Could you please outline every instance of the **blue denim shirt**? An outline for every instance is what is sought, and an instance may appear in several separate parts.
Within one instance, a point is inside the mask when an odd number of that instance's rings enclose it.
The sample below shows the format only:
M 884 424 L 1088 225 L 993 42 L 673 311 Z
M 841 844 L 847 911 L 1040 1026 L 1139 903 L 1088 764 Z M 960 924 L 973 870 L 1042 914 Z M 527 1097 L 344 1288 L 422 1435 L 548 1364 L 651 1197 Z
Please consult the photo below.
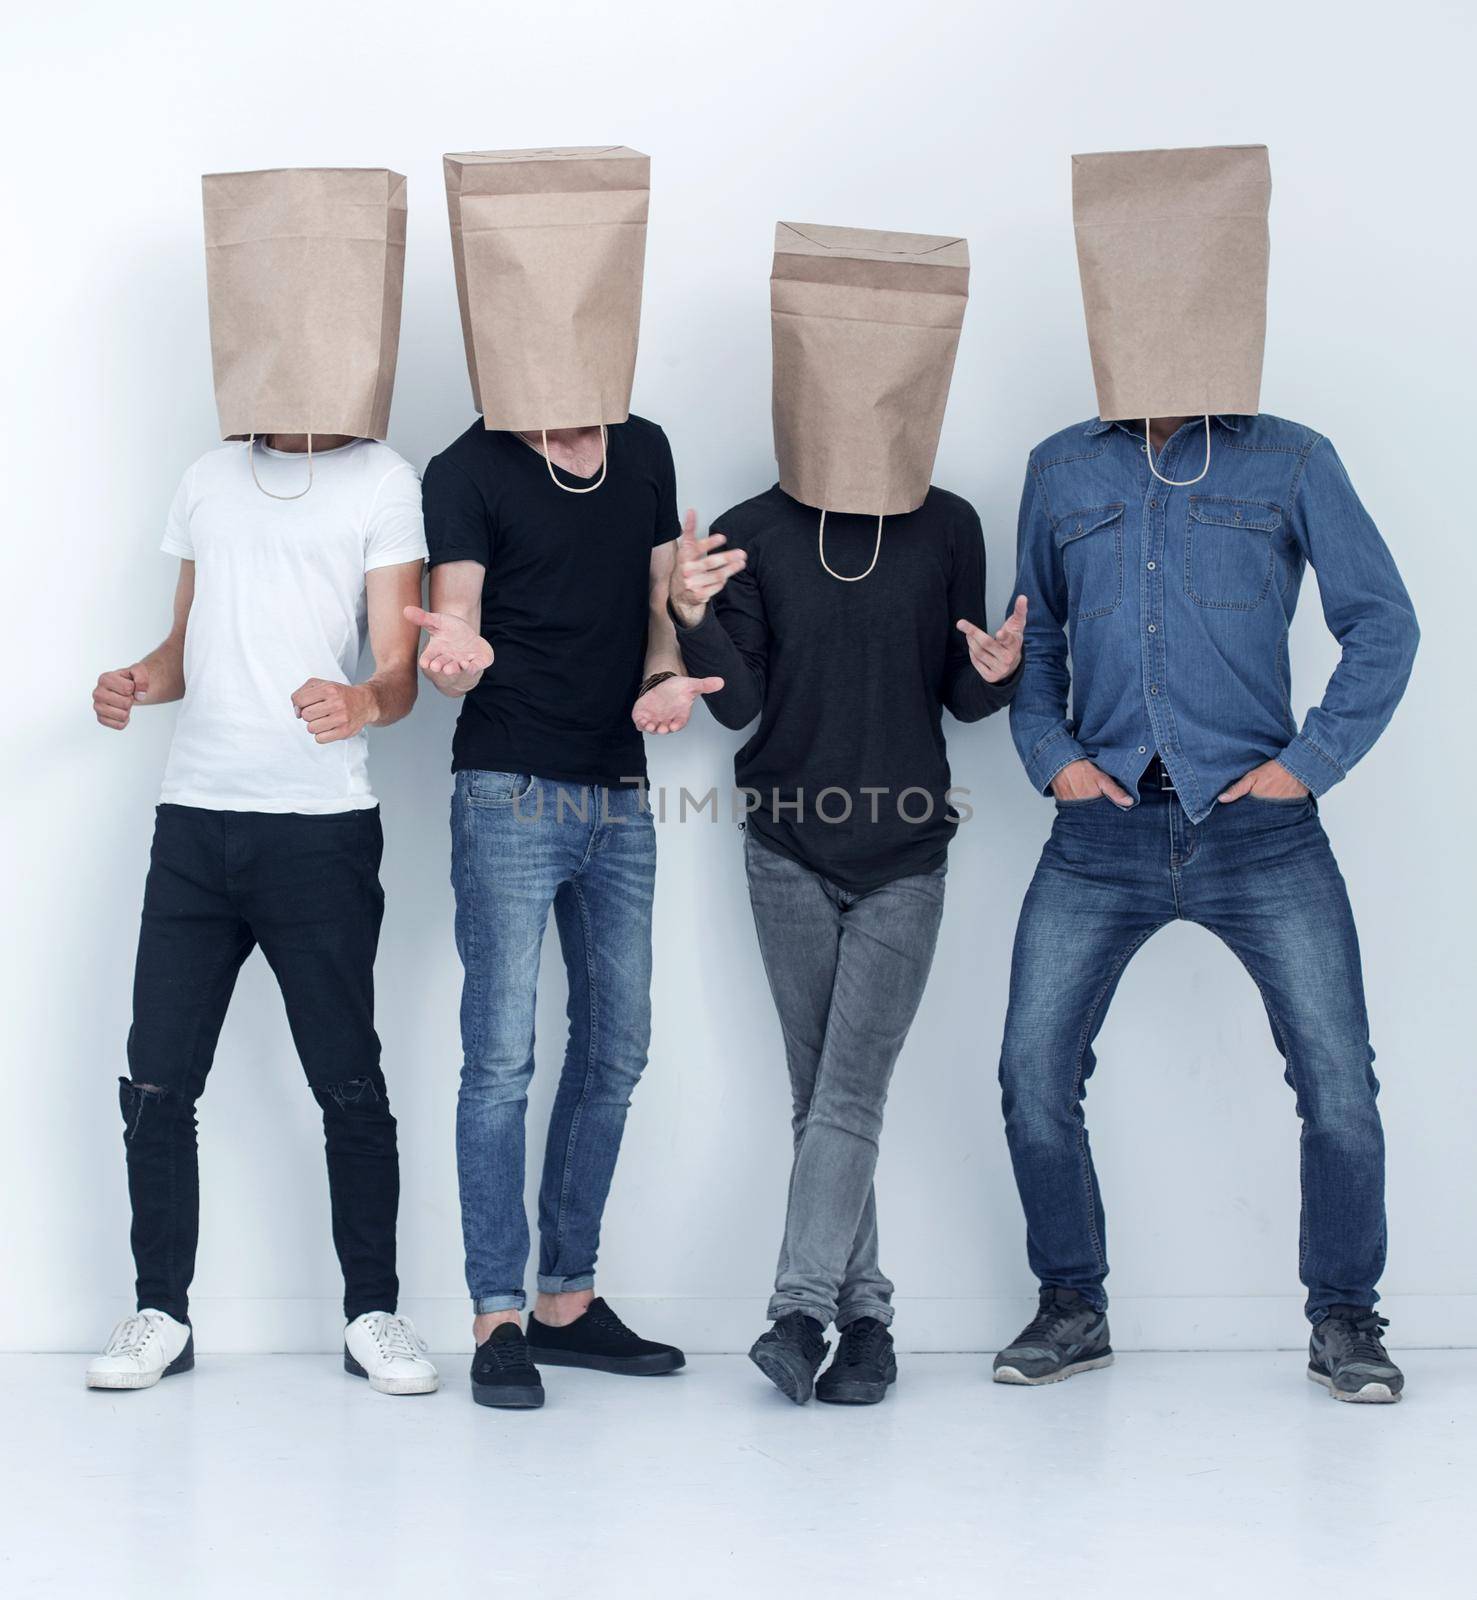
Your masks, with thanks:
M 1073 760 L 1090 758 L 1131 792 L 1157 750 L 1194 822 L 1209 815 L 1222 789 L 1253 767 L 1274 757 L 1317 796 L 1343 777 L 1382 733 L 1405 689 L 1419 637 L 1414 611 L 1392 558 L 1330 443 L 1312 430 L 1269 415 L 1213 418 L 1209 472 L 1193 486 L 1171 488 L 1151 475 L 1142 436 L 1121 423 L 1080 423 L 1042 442 L 1031 454 L 1018 522 L 1019 589 L 1030 603 L 1022 679 L 1010 712 L 1013 738 L 1033 784 L 1042 791 Z M 1325 618 L 1343 653 L 1321 700 L 1299 727 L 1292 710 L 1288 634 L 1306 566 L 1315 568 Z M 1177 430 L 1154 463 L 1165 479 L 1193 478 L 1204 461 L 1205 423 L 1199 418 Z

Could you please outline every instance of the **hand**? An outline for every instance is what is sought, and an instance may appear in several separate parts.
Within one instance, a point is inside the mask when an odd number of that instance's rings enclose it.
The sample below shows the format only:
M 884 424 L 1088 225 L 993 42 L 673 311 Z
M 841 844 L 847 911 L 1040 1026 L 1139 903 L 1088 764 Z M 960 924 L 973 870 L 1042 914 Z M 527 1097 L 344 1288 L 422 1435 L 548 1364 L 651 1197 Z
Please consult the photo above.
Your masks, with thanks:
M 1066 802 L 1086 801 L 1105 796 L 1122 809 L 1129 809 L 1133 804 L 1133 799 L 1121 786 L 1089 760 L 1079 759 L 1062 768 L 1051 781 L 1051 791 L 1056 799 Z
M 1270 800 L 1293 800 L 1307 797 L 1310 791 L 1276 760 L 1270 760 L 1250 770 L 1218 796 L 1220 802 L 1229 804 L 1247 795 Z
M 671 579 L 669 594 L 672 608 L 685 627 L 694 627 L 700 622 L 707 602 L 724 587 L 730 577 L 743 570 L 747 562 L 747 553 L 742 549 L 715 553 L 727 541 L 723 534 L 712 534 L 700 539 L 696 537 L 697 513 L 689 508 L 684 517 Z
M 1028 605 L 1025 595 L 1017 597 L 1012 611 L 998 632 L 992 634 L 961 618 L 955 625 L 966 637 L 972 664 L 987 683 L 999 683 L 1009 678 L 1019 664 L 1023 650 Z
M 492 665 L 494 657 L 492 646 L 463 619 L 449 614 L 430 612 L 414 606 L 406 606 L 403 613 L 406 619 L 426 631 L 429 637 L 418 662 L 422 670 L 432 676 L 439 673 L 446 676 L 483 671 Z
M 139 663 L 131 667 L 102 673 L 97 680 L 93 696 L 93 709 L 99 725 L 121 732 L 127 726 L 134 704 L 146 700 L 149 684 L 148 669 Z
M 722 677 L 697 678 L 678 676 L 664 680 L 638 699 L 632 713 L 633 722 L 643 733 L 666 734 L 680 731 L 688 722 L 692 706 L 699 696 L 720 691 L 725 686 Z
M 373 719 L 375 708 L 372 691 L 364 685 L 348 685 L 312 677 L 290 696 L 296 716 L 304 722 L 318 744 L 325 744 L 351 738 Z

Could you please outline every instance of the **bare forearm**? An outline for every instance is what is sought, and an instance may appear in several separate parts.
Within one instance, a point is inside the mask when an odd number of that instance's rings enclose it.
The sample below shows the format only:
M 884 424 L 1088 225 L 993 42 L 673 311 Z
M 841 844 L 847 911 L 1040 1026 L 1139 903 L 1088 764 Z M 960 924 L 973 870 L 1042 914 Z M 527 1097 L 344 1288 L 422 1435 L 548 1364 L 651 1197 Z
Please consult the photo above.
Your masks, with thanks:
M 139 698 L 139 703 L 152 705 L 178 701 L 183 697 L 185 689 L 183 661 L 184 635 L 182 631 L 172 631 L 170 635 L 155 648 L 136 663 L 147 671 L 147 692 Z
M 682 675 L 685 669 L 675 630 L 666 606 L 666 592 L 664 588 L 660 596 L 653 595 L 649 615 L 644 678 L 663 671 Z
M 379 666 L 371 677 L 357 687 L 366 694 L 369 708 L 365 723 L 380 727 L 387 726 L 405 718 L 414 707 L 417 691 L 416 668 L 414 658 Z

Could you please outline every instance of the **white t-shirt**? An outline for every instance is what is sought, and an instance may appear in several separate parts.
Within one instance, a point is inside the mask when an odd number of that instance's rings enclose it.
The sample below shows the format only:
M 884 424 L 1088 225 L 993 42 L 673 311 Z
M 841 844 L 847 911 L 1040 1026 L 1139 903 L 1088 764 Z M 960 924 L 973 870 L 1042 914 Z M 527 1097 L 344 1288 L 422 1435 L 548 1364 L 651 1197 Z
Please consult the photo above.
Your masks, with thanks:
M 290 696 L 310 678 L 354 682 L 367 631 L 366 572 L 426 558 L 419 480 L 413 468 L 381 442 L 360 440 L 313 456 L 313 484 L 300 499 L 274 500 L 253 482 L 250 446 L 236 442 L 205 454 L 187 471 L 171 507 L 162 549 L 195 563 L 195 588 L 184 648 L 185 689 L 163 782 L 162 801 L 192 807 L 263 812 L 330 813 L 374 806 L 368 779 L 366 734 L 320 746 L 295 714 Z M 296 493 L 307 481 L 307 458 L 256 444 L 255 466 L 262 485 L 280 495 Z

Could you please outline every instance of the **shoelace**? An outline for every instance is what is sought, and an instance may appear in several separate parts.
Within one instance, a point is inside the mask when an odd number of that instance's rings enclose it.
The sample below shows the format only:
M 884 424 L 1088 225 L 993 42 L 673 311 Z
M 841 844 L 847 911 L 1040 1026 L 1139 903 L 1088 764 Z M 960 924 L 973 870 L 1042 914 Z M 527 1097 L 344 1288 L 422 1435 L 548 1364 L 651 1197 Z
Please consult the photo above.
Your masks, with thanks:
M 791 1336 L 807 1348 L 814 1350 L 817 1346 L 824 1351 L 825 1347 L 823 1339 L 814 1332 L 801 1313 L 790 1313 L 777 1321 L 765 1338 L 772 1340 L 781 1341 Z
M 867 1363 L 883 1343 L 887 1332 L 885 1325 L 874 1321 L 864 1328 L 857 1323 L 850 1324 L 843 1334 L 840 1353 L 841 1360 L 850 1366 Z
M 140 1355 L 157 1332 L 150 1319 L 141 1314 L 135 1314 L 120 1321 L 109 1341 L 105 1354 L 109 1356 L 125 1356 L 132 1357 Z
M 1384 1363 L 1388 1362 L 1388 1356 L 1381 1339 L 1382 1330 L 1389 1325 L 1388 1320 L 1371 1311 L 1361 1318 L 1342 1318 L 1336 1319 L 1347 1329 L 1349 1358 Z
M 477 1360 L 490 1360 L 500 1373 L 525 1370 L 534 1364 L 528 1357 L 528 1346 L 520 1339 L 489 1339 L 477 1349 Z
M 636 1338 L 634 1334 L 607 1303 L 602 1302 L 598 1305 L 592 1305 L 584 1314 L 591 1324 L 610 1332 L 623 1335 L 629 1338 Z
M 1030 1343 L 1037 1338 L 1052 1342 L 1063 1326 L 1079 1314 L 1082 1306 L 1064 1306 L 1053 1300 L 1042 1302 L 1035 1316 L 1014 1343 L 1022 1345 Z
M 387 1314 L 379 1320 L 374 1332 L 375 1339 L 381 1350 L 386 1356 L 419 1359 L 429 1347 L 420 1339 L 407 1319 L 394 1315 Z

